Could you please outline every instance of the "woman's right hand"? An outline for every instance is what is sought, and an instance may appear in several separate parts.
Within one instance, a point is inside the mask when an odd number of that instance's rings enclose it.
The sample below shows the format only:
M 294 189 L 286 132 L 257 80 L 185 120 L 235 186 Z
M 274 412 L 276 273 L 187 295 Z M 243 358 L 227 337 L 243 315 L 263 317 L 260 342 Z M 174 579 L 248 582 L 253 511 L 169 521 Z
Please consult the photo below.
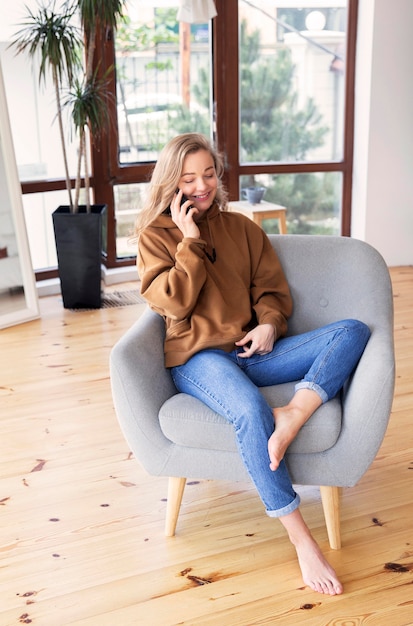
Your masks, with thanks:
M 184 237 L 194 238 L 196 239 L 200 238 L 200 231 L 193 217 L 199 212 L 196 208 L 192 206 L 190 200 L 185 201 L 181 207 L 181 203 L 183 192 L 179 190 L 174 196 L 170 206 L 171 210 L 171 216 L 173 221 L 181 231 Z

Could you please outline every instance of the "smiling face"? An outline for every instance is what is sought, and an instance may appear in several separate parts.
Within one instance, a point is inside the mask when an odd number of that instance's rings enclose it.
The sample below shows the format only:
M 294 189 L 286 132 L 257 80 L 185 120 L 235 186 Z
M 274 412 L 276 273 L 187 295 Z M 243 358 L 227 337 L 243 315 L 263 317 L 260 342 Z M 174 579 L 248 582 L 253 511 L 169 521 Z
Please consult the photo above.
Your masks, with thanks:
M 199 212 L 194 217 L 195 221 L 201 218 L 206 211 L 211 207 L 215 198 L 217 191 L 218 181 L 214 164 L 213 158 L 210 153 L 206 150 L 201 149 L 196 152 L 188 154 L 184 160 L 182 173 L 178 186 L 188 198 Z

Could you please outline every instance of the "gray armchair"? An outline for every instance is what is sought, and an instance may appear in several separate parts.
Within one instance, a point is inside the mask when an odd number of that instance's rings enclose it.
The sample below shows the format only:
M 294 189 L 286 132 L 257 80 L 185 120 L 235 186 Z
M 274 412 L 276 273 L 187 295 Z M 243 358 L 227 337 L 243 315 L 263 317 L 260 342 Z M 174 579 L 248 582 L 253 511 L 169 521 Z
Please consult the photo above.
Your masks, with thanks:
M 370 466 L 383 440 L 391 409 L 394 386 L 393 305 L 391 284 L 387 267 L 378 252 L 367 244 L 351 238 L 289 235 L 271 235 L 270 239 L 279 256 L 292 292 L 294 311 L 289 323 L 289 334 L 296 334 L 343 318 L 357 318 L 368 324 L 372 332 L 369 342 L 356 370 L 339 396 L 319 408 L 302 429 L 287 451 L 286 462 L 294 485 L 319 485 L 331 548 L 340 549 L 339 488 L 354 486 Z M 148 308 L 112 349 L 110 363 L 112 391 L 116 413 L 123 433 L 134 455 L 150 475 L 169 477 L 166 523 L 166 535 L 174 535 L 187 477 L 209 479 L 250 480 L 238 453 L 232 425 L 198 400 L 177 391 L 163 363 L 163 347 L 164 327 L 162 318 Z M 294 383 L 261 388 L 271 406 L 283 405 L 291 398 Z

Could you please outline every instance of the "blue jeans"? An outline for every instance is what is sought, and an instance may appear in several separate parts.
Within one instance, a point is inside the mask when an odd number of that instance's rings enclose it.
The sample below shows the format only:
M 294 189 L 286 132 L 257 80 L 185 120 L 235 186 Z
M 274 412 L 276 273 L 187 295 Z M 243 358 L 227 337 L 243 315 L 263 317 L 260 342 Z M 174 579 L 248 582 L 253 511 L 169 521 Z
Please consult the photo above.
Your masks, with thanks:
M 229 353 L 219 349 L 209 349 L 201 351 L 189 359 L 185 364 L 171 368 L 172 377 L 178 390 L 197 398 L 233 424 L 241 457 L 270 517 L 279 517 L 291 513 L 299 506 L 299 497 L 294 490 L 284 460 L 275 472 L 270 469 L 267 443 L 274 430 L 274 418 L 272 410 L 260 392 L 259 387 L 297 381 L 295 389 L 310 389 L 318 393 L 323 403 L 334 397 L 338 393 L 358 362 L 370 336 L 370 330 L 366 325 L 356 320 L 343 320 L 303 334 L 279 339 L 275 343 L 271 353 L 264 355 L 256 355 L 243 359 L 237 355 L 244 350 L 240 347 Z

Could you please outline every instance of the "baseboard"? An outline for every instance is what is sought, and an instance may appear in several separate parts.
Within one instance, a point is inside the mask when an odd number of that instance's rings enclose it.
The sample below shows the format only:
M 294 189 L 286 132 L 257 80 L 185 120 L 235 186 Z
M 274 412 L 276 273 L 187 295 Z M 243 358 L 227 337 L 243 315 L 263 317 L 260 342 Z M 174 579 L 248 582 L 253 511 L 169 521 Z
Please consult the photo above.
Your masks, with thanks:
M 120 283 L 125 282 L 134 281 L 138 282 L 138 273 L 135 265 L 131 266 L 127 266 L 118 268 L 109 268 L 109 269 L 102 265 L 102 279 L 105 285 L 111 285 Z
M 138 282 L 138 276 L 136 266 L 129 266 L 118 268 L 111 268 L 109 269 L 102 265 L 101 270 L 103 284 L 108 286 L 115 285 L 120 283 L 134 281 Z M 42 280 L 36 282 L 38 297 L 43 297 L 61 294 L 59 278 L 54 278 L 52 279 Z

